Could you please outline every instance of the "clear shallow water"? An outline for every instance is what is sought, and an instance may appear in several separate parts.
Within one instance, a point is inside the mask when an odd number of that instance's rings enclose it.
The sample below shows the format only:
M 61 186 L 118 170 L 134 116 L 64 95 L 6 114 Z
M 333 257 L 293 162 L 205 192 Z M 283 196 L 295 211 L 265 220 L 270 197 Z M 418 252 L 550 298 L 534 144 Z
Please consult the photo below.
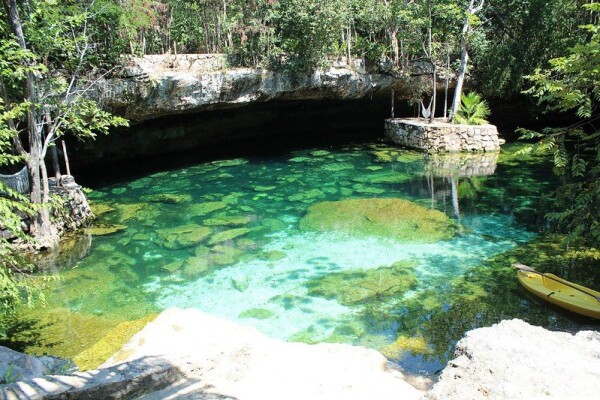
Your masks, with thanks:
M 520 159 L 507 152 L 501 155 L 458 156 L 427 159 L 423 155 L 377 144 L 327 149 L 311 149 L 268 158 L 222 160 L 154 174 L 126 182 L 95 188 L 90 196 L 99 215 L 95 234 L 120 229 L 113 233 L 74 240 L 50 267 L 60 277 L 47 292 L 48 309 L 24 312 L 29 325 L 21 333 L 31 350 L 72 357 L 88 349 L 122 322 L 140 319 L 169 307 L 191 307 L 252 326 L 273 337 L 312 343 L 323 341 L 344 342 L 376 348 L 411 371 L 433 373 L 445 362 L 456 340 L 468 329 L 493 323 L 502 318 L 521 317 L 547 326 L 569 329 L 579 324 L 531 301 L 519 288 L 502 257 L 534 238 L 541 193 L 552 187 L 547 166 L 534 158 Z M 357 198 L 398 198 L 445 213 L 459 227 L 456 235 L 445 241 L 402 242 L 392 238 L 359 235 L 346 232 L 342 220 L 337 231 L 317 232 L 298 228 L 310 205 Z M 320 286 L 326 276 L 336 277 L 340 292 L 352 290 L 343 283 L 360 286 L 359 300 Z M 403 282 L 390 283 L 386 268 L 400 261 L 408 272 Z M 352 282 L 348 271 L 358 271 L 368 276 Z M 367 271 L 382 277 L 374 281 Z

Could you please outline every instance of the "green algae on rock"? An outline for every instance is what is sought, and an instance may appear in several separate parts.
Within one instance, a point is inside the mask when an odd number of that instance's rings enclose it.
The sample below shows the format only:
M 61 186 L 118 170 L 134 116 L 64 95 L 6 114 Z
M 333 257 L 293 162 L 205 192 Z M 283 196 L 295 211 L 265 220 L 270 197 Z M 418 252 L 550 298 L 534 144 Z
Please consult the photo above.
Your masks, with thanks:
M 187 203 L 191 202 L 192 198 L 191 194 L 183 193 L 161 193 L 159 194 L 152 194 L 141 196 L 140 198 L 142 201 L 154 203 L 176 204 L 183 203 Z
M 385 346 L 379 350 L 383 355 L 390 359 L 400 359 L 404 353 L 409 352 L 413 354 L 431 354 L 432 352 L 424 338 L 419 336 L 413 337 L 403 335 L 399 335 L 394 342 Z
M 97 217 L 116 211 L 116 209 L 107 204 L 103 203 L 95 202 L 90 202 L 90 206 L 94 215 Z
M 155 313 L 137 320 L 122 322 L 108 332 L 108 333 L 92 346 L 86 349 L 74 357 L 73 360 L 82 372 L 84 371 L 96 368 L 110 358 L 114 354 L 138 332 L 143 328 L 157 316 Z
M 157 244 L 164 248 L 173 250 L 176 249 L 181 249 L 194 246 L 204 241 L 212 233 L 212 229 L 205 226 L 194 224 L 189 224 L 172 228 L 160 229 L 156 231 L 157 237 Z
M 126 230 L 127 226 L 123 225 L 113 224 L 96 224 L 90 227 L 84 229 L 85 232 L 94 236 L 100 236 L 109 235 Z
M 226 215 L 218 216 L 214 218 L 210 218 L 203 221 L 203 224 L 209 226 L 241 226 L 246 225 L 253 220 L 252 216 Z
M 391 170 L 386 171 L 377 172 L 361 175 L 353 178 L 352 180 L 355 182 L 369 184 L 398 184 L 406 182 L 414 178 L 409 174 L 403 173 Z
M 244 311 L 240 313 L 238 317 L 241 318 L 266 319 L 274 318 L 275 314 L 275 313 L 270 310 L 262 308 L 253 308 Z
M 320 190 L 315 188 L 310 190 L 304 191 L 288 196 L 288 200 L 294 202 L 298 201 L 303 202 L 311 202 L 316 199 L 320 199 L 326 197 L 324 193 Z
M 234 229 L 230 229 L 223 231 L 217 233 L 211 237 L 208 243 L 209 245 L 213 245 L 232 240 L 238 237 L 245 235 L 251 231 L 250 229 L 246 228 L 236 228 Z
M 450 218 L 440 211 L 427 209 L 406 200 L 391 198 L 375 198 L 371 199 L 353 199 L 337 201 L 326 201 L 310 206 L 307 213 L 300 221 L 299 228 L 304 231 L 338 231 L 363 236 L 371 236 L 389 238 L 404 242 L 417 242 L 426 243 L 450 239 L 456 234 L 457 226 Z
M 415 288 L 418 282 L 414 272 L 415 262 L 398 262 L 390 266 L 364 270 L 354 270 L 331 273 L 308 281 L 306 285 L 309 295 L 335 299 L 342 305 L 352 305 L 365 303 L 371 301 L 383 301 L 390 298 L 398 298 L 411 289 Z
M 224 202 L 220 202 L 214 201 L 216 202 L 207 202 L 190 205 L 185 211 L 187 215 L 192 216 L 203 216 L 218 210 L 226 208 L 227 204 Z
M 363 184 L 358 183 L 352 186 L 353 191 L 363 194 L 368 194 L 377 195 L 381 194 L 385 192 L 385 190 L 380 188 L 368 186 Z

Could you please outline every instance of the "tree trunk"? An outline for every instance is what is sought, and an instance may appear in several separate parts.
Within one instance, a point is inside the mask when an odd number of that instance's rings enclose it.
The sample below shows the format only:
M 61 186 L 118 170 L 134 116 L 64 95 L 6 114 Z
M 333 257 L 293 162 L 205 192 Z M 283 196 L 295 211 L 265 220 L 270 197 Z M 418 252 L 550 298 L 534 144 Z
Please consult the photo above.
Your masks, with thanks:
M 400 62 L 400 48 L 397 36 L 397 32 L 396 30 L 392 32 L 392 45 L 394 60 L 394 65 L 399 68 Z
M 38 241 L 40 246 L 45 247 L 50 247 L 56 244 L 56 237 L 51 223 L 47 204 L 43 200 L 47 200 L 46 196 L 42 197 L 42 181 L 41 170 L 43 162 L 42 155 L 42 129 L 43 123 L 39 111 L 35 108 L 38 106 L 37 83 L 33 72 L 29 70 L 26 74 L 25 97 L 31 104 L 27 113 L 28 134 L 29 144 L 29 153 L 26 158 L 26 160 L 31 180 L 31 201 L 35 204 L 41 204 L 41 206 L 32 220 L 30 231 L 31 235 Z M 17 6 L 15 0 L 2 0 L 7 14 L 10 27 L 20 46 L 23 50 L 27 49 Z M 47 178 L 44 184 L 47 185 Z
M 453 99 L 452 106 L 450 111 L 449 120 L 452 122 L 460 104 L 462 92 L 468 59 L 469 58 L 467 49 L 466 38 L 463 37 L 461 40 L 461 60 L 456 83 Z M 468 21 L 466 25 L 468 30 Z
M 428 54 L 432 69 L 432 92 L 431 107 L 429 121 L 430 124 L 434 122 L 436 107 L 437 82 L 435 61 L 434 60 L 432 42 L 432 13 L 431 0 L 429 0 L 428 3 L 429 25 L 428 28 Z
M 432 89 L 433 95 L 432 93 L 431 108 L 431 113 L 429 119 L 429 123 L 433 123 L 435 117 L 436 105 L 436 101 L 437 87 L 436 82 L 437 78 L 436 73 L 436 68 L 435 64 L 432 59 L 431 63 L 433 71 L 432 72 Z
M 48 149 L 49 153 L 57 186 L 60 186 L 61 178 L 60 167 L 57 150 L 55 144 L 49 144 Z M 45 119 L 46 135 L 50 135 L 51 125 L 52 123 L 50 115 L 47 110 L 45 113 Z
M 475 7 L 475 0 L 471 0 L 467 12 L 467 16 L 463 25 L 461 41 L 461 61 L 458 73 L 456 85 L 454 93 L 452 106 L 449 117 L 449 121 L 452 122 L 460 104 L 463 85 L 465 77 L 468 60 L 469 59 L 467 37 L 470 30 L 470 17 L 473 16 L 482 9 L 485 3 L 485 0 L 480 0 L 479 6 Z
M 444 118 L 448 118 L 448 109 L 447 111 L 448 103 L 448 92 L 449 86 L 450 54 L 450 50 L 448 46 L 447 48 L 447 53 L 445 79 L 444 100 Z

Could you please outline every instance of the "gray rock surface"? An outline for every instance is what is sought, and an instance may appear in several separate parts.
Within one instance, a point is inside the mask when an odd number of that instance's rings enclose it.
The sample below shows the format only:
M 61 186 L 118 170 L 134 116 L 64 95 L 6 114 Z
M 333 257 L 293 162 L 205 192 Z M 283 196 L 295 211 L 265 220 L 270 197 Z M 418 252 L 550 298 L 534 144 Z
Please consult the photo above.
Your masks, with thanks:
M 403 86 L 405 82 L 387 73 L 367 73 L 361 60 L 354 60 L 350 66 L 345 60 L 336 61 L 326 70 L 316 71 L 311 74 L 295 76 L 281 72 L 258 69 L 231 67 L 225 55 L 217 54 L 190 54 L 186 55 L 154 55 L 130 58 L 120 76 L 100 81 L 91 97 L 99 101 L 103 107 L 134 122 L 140 122 L 164 116 L 236 107 L 250 103 L 277 100 L 303 100 L 360 99 L 379 91 L 396 86 Z
M 14 351 L 5 347 L 0 346 L 0 383 L 8 383 L 20 380 L 43 376 L 49 371 L 46 367 L 37 357 Z
M 453 124 L 437 120 L 430 124 L 427 120 L 420 118 L 393 118 L 385 120 L 385 136 L 394 143 L 407 147 L 426 151 L 432 153 L 459 152 L 494 152 L 499 151 L 500 147 L 497 129 L 495 125 L 475 125 Z
M 69 375 L 51 375 L 19 381 L 8 385 L 0 385 L 0 399 L 4 400 L 75 399 L 117 399 L 134 398 L 149 392 L 159 390 L 183 377 L 177 367 L 157 357 L 144 357 L 128 363 L 99 370 L 80 372 Z
M 425 397 L 426 400 L 447 400 L 451 399 L 472 400 L 542 400 L 596 400 L 600 398 L 600 332 L 592 331 L 582 331 L 574 335 L 562 332 L 553 332 L 530 325 L 523 321 L 516 319 L 503 321 L 491 327 L 469 331 L 456 347 L 457 358 L 451 361 L 443 371 L 439 381 Z

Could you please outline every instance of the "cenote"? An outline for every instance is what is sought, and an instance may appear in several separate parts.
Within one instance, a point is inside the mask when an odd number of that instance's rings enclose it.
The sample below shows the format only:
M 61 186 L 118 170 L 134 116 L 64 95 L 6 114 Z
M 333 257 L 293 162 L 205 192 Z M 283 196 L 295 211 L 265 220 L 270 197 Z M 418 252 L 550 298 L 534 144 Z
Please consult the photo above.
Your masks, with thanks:
M 23 309 L 11 335 L 14 344 L 29 351 L 74 358 L 81 368 L 93 368 L 117 350 L 111 343 L 139 328 L 149 319 L 168 307 L 193 308 L 250 326 L 268 335 L 288 341 L 349 343 L 373 348 L 411 372 L 432 374 L 441 369 L 452 353 L 456 342 L 467 330 L 492 324 L 506 318 L 520 318 L 551 329 L 574 330 L 593 323 L 542 304 L 521 289 L 510 266 L 535 243 L 542 219 L 540 193 L 549 191 L 556 184 L 544 157 L 515 155 L 516 145 L 506 145 L 500 154 L 430 156 L 374 142 L 314 147 L 265 155 L 220 159 L 146 173 L 128 180 L 94 185 L 89 196 L 98 219 L 88 233 L 66 241 L 58 254 L 45 267 L 55 278 L 49 279 L 45 308 Z

